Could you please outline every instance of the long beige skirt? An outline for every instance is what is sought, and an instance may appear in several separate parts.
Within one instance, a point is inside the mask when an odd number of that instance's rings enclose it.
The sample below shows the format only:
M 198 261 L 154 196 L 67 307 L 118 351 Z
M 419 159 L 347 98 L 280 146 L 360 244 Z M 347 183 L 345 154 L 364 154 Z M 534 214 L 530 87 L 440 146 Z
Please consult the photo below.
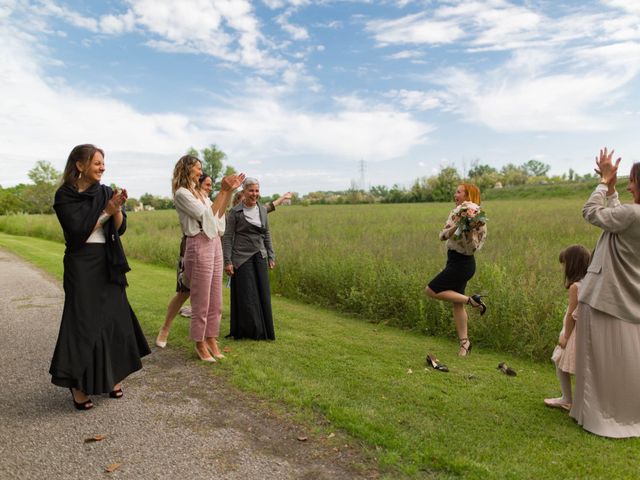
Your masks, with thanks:
M 573 405 L 570 414 L 584 429 L 597 435 L 615 438 L 636 437 L 640 436 L 640 324 L 627 322 L 592 308 L 588 304 L 580 303 L 580 314 L 576 326 L 576 381 Z

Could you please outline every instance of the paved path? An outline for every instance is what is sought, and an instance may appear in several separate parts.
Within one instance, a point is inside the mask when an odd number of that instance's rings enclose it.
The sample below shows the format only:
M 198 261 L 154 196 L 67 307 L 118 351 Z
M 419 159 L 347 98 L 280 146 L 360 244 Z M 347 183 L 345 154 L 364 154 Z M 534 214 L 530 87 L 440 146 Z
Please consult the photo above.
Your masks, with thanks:
M 143 370 L 133 375 L 124 383 L 125 397 L 117 400 L 102 396 L 93 397 L 95 408 L 82 413 L 73 408 L 69 392 L 50 383 L 48 368 L 57 335 L 63 302 L 61 283 L 4 250 L 0 251 L 0 479 L 36 479 L 121 478 L 150 479 L 173 478 L 202 479 L 342 479 L 375 478 L 379 475 L 353 448 L 335 447 L 334 442 L 305 433 L 304 427 L 275 415 L 259 402 L 225 384 L 224 380 L 210 375 L 194 359 L 187 359 L 169 347 L 145 358 Z M 105 473 L 105 467 L 116 463 L 121 465 L 113 473 Z M 105 435 L 104 440 L 90 443 L 84 441 L 96 435 Z M 299 436 L 308 436 L 308 442 L 298 441 Z

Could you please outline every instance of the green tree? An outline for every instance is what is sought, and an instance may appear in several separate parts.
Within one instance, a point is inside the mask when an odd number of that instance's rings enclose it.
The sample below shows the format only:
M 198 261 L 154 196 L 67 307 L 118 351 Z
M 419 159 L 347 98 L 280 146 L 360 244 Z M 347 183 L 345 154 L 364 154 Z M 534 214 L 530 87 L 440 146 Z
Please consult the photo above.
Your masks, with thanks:
M 452 167 L 444 167 L 437 176 L 428 178 L 427 182 L 431 190 L 433 201 L 443 202 L 452 200 L 453 196 L 458 186 L 461 182 L 460 176 L 456 168 Z
M 505 186 L 522 185 L 527 183 L 528 175 L 527 169 L 523 166 L 517 166 L 511 163 L 506 165 L 501 169 L 500 176 L 501 183 Z
M 497 170 L 493 167 L 486 164 L 481 164 L 480 165 L 478 161 L 474 161 L 472 164 L 470 169 L 468 173 L 468 177 L 471 178 L 477 177 L 481 177 L 488 174 L 497 174 Z
M 28 176 L 34 184 L 32 185 L 27 185 L 23 192 L 23 198 L 28 207 L 29 213 L 53 213 L 53 201 L 57 185 L 61 177 L 61 173 L 56 170 L 49 162 L 40 160 L 36 162 L 35 166 L 28 172 Z
M 523 165 L 524 169 L 527 171 L 528 175 L 536 177 L 542 177 L 546 176 L 550 169 L 550 165 L 544 163 L 538 160 L 531 159 Z

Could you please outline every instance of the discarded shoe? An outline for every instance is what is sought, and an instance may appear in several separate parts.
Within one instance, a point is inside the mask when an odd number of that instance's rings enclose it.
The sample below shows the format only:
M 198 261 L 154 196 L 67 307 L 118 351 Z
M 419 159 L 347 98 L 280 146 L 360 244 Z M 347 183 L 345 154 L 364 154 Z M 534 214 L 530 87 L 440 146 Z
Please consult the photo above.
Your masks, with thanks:
M 497 368 L 497 369 L 502 371 L 505 374 L 509 376 L 516 376 L 517 374 L 515 370 L 508 366 L 504 362 L 500 362 Z
M 427 365 L 437 370 L 444 372 L 449 372 L 449 370 L 447 366 L 443 364 L 439 363 L 438 359 L 432 354 L 428 354 L 426 358 L 426 361 Z

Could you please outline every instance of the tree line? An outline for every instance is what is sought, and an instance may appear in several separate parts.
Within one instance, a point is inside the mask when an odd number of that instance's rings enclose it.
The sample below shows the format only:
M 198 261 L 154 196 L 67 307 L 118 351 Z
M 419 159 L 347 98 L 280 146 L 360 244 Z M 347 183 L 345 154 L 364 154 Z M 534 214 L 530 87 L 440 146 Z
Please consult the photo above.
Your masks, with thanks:
M 450 201 L 458 185 L 466 181 L 476 184 L 484 192 L 491 189 L 516 187 L 521 185 L 558 184 L 591 181 L 596 177 L 592 174 L 579 175 L 571 169 L 566 173 L 559 176 L 547 176 L 551 166 L 537 160 L 530 160 L 520 165 L 507 164 L 499 170 L 487 164 L 482 164 L 478 161 L 473 162 L 468 172 L 462 174 L 453 166 L 445 166 L 436 175 L 417 178 L 409 188 L 395 184 L 390 187 L 383 185 L 372 186 L 367 190 L 360 188 L 353 182 L 350 189 L 343 191 L 323 191 L 311 192 L 303 196 L 293 193 L 292 203 L 305 205 L 318 204 L 397 203 L 432 202 Z M 28 173 L 31 184 L 21 184 L 8 188 L 0 188 L 0 215 L 15 213 L 44 214 L 53 212 L 52 206 L 54 194 L 60 183 L 61 174 L 48 161 L 38 161 Z M 203 170 L 213 178 L 214 192 L 219 190 L 222 177 L 236 172 L 235 168 L 226 162 L 227 155 L 214 144 L 199 151 L 192 147 L 186 153 L 200 158 L 203 165 Z M 144 193 L 139 199 L 129 198 L 126 205 L 127 210 L 137 210 L 144 206 L 149 209 L 174 209 L 173 198 Z M 263 197 L 264 202 L 278 198 L 277 194 L 270 197 Z

